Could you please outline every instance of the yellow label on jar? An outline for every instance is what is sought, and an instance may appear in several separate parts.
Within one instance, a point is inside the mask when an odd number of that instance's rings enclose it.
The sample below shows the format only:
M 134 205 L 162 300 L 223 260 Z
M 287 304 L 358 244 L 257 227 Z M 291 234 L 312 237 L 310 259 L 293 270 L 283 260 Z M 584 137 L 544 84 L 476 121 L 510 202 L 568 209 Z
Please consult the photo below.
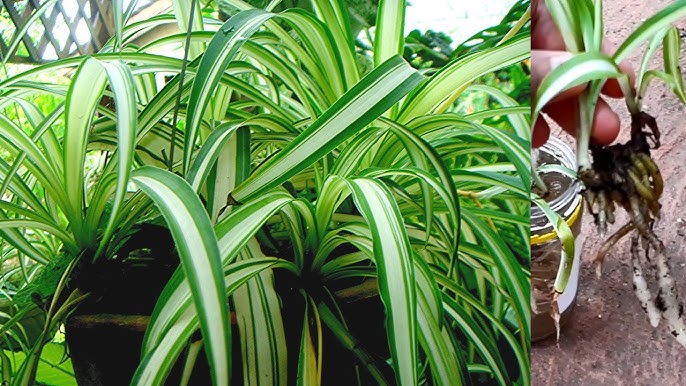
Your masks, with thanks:
M 554 229 L 552 232 L 547 233 L 540 235 L 534 235 L 530 236 L 530 244 L 533 245 L 541 244 L 551 240 L 557 238 L 557 234 Z M 581 213 L 583 206 L 583 200 L 580 200 L 578 205 L 570 216 L 565 222 L 571 227 L 576 221 L 579 217 Z

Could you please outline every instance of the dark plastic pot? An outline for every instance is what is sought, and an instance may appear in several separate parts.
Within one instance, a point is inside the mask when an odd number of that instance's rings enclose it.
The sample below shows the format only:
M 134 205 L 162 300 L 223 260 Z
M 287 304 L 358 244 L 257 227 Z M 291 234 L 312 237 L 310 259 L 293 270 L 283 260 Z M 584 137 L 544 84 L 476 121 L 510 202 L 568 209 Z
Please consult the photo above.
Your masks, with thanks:
M 165 285 L 178 265 L 178 258 L 175 253 L 173 241 L 167 229 L 160 226 L 147 224 L 140 227 L 119 251 L 115 259 L 94 264 L 84 264 L 77 268 L 74 285 L 91 294 L 65 323 L 65 335 L 78 385 L 120 386 L 129 384 L 139 364 L 143 338 L 154 306 Z M 193 372 L 193 384 L 211 384 L 204 354 L 200 354 Z M 179 384 L 185 358 L 181 355 L 167 380 L 167 384 Z

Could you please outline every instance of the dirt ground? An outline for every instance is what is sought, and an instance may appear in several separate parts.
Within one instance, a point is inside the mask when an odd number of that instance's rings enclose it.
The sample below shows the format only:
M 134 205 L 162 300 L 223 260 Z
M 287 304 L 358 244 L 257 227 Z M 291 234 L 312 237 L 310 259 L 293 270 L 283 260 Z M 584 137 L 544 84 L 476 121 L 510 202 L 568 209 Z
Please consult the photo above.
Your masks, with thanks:
M 532 385 L 594 386 L 601 385 L 686 385 L 686 350 L 670 334 L 664 321 L 656 328 L 651 327 L 633 292 L 631 278 L 632 273 L 629 255 L 629 238 L 622 240 L 613 249 L 605 260 L 602 278 L 596 279 L 595 268 L 590 262 L 603 241 L 596 230 L 590 215 L 585 214 L 582 232 L 586 235 L 576 309 L 570 322 L 563 328 L 558 347 L 554 338 L 532 344 Z M 653 152 L 653 156 L 660 167 L 665 181 L 665 190 L 662 197 L 662 217 L 655 230 L 665 244 L 682 303 L 686 300 L 686 187 L 686 109 L 667 88 L 655 81 L 644 102 L 644 110 L 657 118 L 662 134 L 662 147 Z M 665 0 L 604 0 L 606 36 L 617 41 L 624 38 L 643 20 L 672 2 Z M 615 103 L 622 119 L 625 130 L 620 140 L 625 141 L 629 121 L 622 103 Z M 686 19 L 676 24 L 682 36 L 686 36 Z M 608 235 L 622 225 L 626 217 L 620 217 L 612 228 L 608 230 Z M 686 50 L 682 49 L 681 67 L 686 69 Z M 662 68 L 661 52 L 652 65 Z M 639 56 L 634 54 L 630 60 L 637 69 Z

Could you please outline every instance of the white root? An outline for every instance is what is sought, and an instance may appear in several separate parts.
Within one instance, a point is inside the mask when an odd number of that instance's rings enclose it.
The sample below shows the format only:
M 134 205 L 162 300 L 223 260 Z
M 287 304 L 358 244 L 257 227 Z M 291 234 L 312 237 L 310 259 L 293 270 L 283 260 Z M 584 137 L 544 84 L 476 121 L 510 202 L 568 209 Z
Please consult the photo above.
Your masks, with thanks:
M 667 322 L 671 333 L 682 346 L 686 347 L 686 325 L 683 319 L 683 306 L 678 301 L 673 277 L 671 276 L 664 245 L 660 241 L 655 238 L 659 245 L 655 245 L 655 243 L 651 243 L 656 251 L 655 256 L 657 267 L 658 284 L 660 288 L 656 302 L 661 303 L 662 309 L 662 315 Z
M 670 332 L 681 345 L 686 347 L 686 324 L 683 319 L 683 305 L 679 303 L 677 296 L 674 279 L 671 275 L 667 256 L 665 252 L 665 246 L 655 235 L 645 221 L 644 213 L 640 209 L 640 204 L 635 196 L 630 198 L 632 222 L 640 235 L 647 243 L 644 247 L 646 251 L 646 257 L 648 257 L 648 248 L 652 248 L 655 252 L 653 258 L 657 271 L 657 278 L 659 290 L 657 296 L 653 302 L 653 306 L 660 311 L 668 326 Z M 633 244 L 632 247 L 632 262 L 635 260 L 638 264 L 638 253 L 633 253 Z
M 560 329 L 560 314 L 559 310 L 558 299 L 560 294 L 558 292 L 554 292 L 549 311 L 554 322 L 556 331 L 556 341 L 559 347 Z
M 643 310 L 647 313 L 650 323 L 653 327 L 657 327 L 661 318 L 661 314 L 656 305 L 653 299 L 646 280 L 643 273 L 639 259 L 638 240 L 637 236 L 632 238 L 631 248 L 632 262 L 633 276 L 634 290 Z

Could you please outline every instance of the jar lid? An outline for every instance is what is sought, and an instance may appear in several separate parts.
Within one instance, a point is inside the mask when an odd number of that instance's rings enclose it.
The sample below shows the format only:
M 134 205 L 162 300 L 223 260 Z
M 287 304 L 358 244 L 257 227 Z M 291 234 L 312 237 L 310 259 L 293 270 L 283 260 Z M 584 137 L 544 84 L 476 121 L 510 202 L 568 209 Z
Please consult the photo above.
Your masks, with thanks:
M 568 177 L 566 179 L 567 185 L 560 194 L 548 203 L 551 209 L 557 213 L 571 226 L 580 216 L 582 210 L 581 185 L 578 180 L 574 180 Z M 576 158 L 572 149 L 569 145 L 557 138 L 551 137 L 539 150 L 546 157 L 563 166 L 576 171 Z M 542 210 L 538 207 L 532 205 L 530 212 L 531 226 L 531 244 L 539 244 L 558 237 L 550 221 Z

